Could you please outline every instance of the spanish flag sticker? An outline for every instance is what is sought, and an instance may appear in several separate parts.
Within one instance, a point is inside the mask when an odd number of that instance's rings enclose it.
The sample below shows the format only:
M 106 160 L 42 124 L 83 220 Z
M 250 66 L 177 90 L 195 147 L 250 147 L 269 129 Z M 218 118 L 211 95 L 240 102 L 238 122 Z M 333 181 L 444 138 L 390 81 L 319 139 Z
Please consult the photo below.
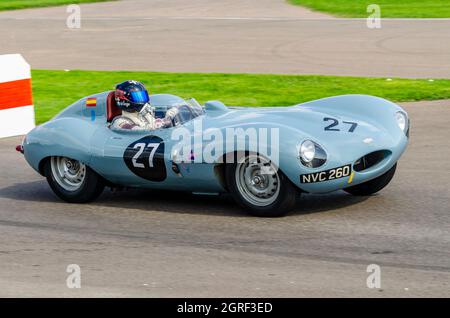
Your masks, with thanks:
M 95 98 L 87 98 L 86 101 L 86 107 L 96 107 L 97 101 L 97 99 Z

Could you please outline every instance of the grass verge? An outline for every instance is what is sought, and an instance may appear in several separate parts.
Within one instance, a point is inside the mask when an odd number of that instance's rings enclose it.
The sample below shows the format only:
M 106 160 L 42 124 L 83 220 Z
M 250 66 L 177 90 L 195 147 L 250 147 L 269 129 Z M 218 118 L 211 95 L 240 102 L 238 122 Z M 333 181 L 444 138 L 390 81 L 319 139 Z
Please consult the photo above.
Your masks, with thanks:
M 97 2 L 116 1 L 114 0 L 0 0 L 0 11 L 13 10 L 29 8 L 40 7 L 58 6 L 60 5 L 77 4 L 84 3 Z
M 319 11 L 342 17 L 359 18 L 364 18 L 368 17 L 367 6 L 374 3 L 380 6 L 382 18 L 450 18 L 450 0 L 379 0 L 375 1 L 371 0 L 288 0 L 291 4 L 301 5 Z
M 115 84 L 130 79 L 138 80 L 144 83 L 151 94 L 160 93 L 168 93 L 178 95 L 185 98 L 194 97 L 200 102 L 204 102 L 208 100 L 220 100 L 229 105 L 260 106 L 270 106 L 291 105 L 315 99 L 342 94 L 366 94 L 379 96 L 396 102 L 444 99 L 450 98 L 450 80 L 395 79 L 325 76 L 250 74 L 190 73 L 134 72 L 98 71 L 66 71 L 32 70 L 33 92 L 37 123 L 42 123 L 48 120 L 64 108 L 82 97 L 92 94 L 113 89 Z

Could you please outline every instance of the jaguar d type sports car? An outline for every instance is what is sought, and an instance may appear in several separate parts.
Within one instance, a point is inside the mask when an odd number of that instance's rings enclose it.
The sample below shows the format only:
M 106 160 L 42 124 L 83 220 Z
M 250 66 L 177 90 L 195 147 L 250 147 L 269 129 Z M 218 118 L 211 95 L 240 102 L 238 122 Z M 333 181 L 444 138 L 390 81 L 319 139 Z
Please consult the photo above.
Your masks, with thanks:
M 217 101 L 208 102 L 201 106 L 193 100 L 185 100 L 174 95 L 160 94 L 149 96 L 156 117 L 162 117 L 169 108 L 178 107 L 179 111 L 171 127 L 154 130 L 136 130 L 112 129 L 111 121 L 122 112 L 115 104 L 113 92 L 105 92 L 82 99 L 68 107 L 54 118 L 30 131 L 16 150 L 23 153 L 28 163 L 46 179 L 55 194 L 65 201 L 76 203 L 89 202 L 98 197 L 106 186 L 114 188 L 140 187 L 215 194 L 228 193 L 250 214 L 260 216 L 282 216 L 293 208 L 301 193 L 325 193 L 337 190 L 343 190 L 353 195 L 370 195 L 384 188 L 393 178 L 399 158 L 407 147 L 409 135 L 409 121 L 407 113 L 398 105 L 381 98 L 363 95 L 346 95 L 327 98 L 287 107 L 228 107 Z M 174 135 L 189 137 L 192 144 L 189 152 Z M 258 138 L 258 147 L 252 147 L 248 141 L 251 136 Z M 220 140 L 219 136 L 227 136 L 230 130 L 238 131 L 233 137 Z M 201 154 L 207 149 L 211 150 L 211 141 L 215 139 L 214 150 Z

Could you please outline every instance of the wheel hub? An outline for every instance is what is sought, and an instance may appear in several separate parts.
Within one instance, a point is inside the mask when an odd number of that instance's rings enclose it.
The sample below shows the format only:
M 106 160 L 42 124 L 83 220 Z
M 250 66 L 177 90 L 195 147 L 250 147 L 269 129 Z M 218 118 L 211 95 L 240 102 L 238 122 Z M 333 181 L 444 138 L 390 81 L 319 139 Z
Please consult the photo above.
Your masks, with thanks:
M 244 162 L 240 163 L 236 171 L 236 179 L 239 190 L 245 199 L 256 205 L 262 206 L 271 204 L 275 200 L 279 192 L 279 177 L 274 167 L 269 160 L 261 157 L 253 156 L 245 158 Z
M 51 162 L 52 175 L 57 183 L 67 191 L 75 191 L 79 189 L 82 185 L 84 181 L 86 173 L 86 166 L 78 161 L 71 159 L 63 157 L 52 157 Z
M 254 176 L 252 180 L 252 184 L 257 186 L 261 186 L 261 184 L 263 184 L 265 180 L 259 175 L 255 175 L 257 176 Z

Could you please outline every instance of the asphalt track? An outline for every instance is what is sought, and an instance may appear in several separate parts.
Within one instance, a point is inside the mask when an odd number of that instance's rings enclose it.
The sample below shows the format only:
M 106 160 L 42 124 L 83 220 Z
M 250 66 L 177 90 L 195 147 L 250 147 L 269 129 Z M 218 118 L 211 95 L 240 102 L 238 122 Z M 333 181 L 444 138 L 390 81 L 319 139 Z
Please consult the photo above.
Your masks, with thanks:
M 411 144 L 399 163 L 398 171 L 391 184 L 383 191 L 371 197 L 357 198 L 342 192 L 320 196 L 307 194 L 292 214 L 284 218 L 268 219 L 248 217 L 227 197 L 207 197 L 137 190 L 115 193 L 107 191 L 94 203 L 85 205 L 65 204 L 55 197 L 42 177 L 32 170 L 13 147 L 21 141 L 20 137 L 0 139 L 0 296 L 53 296 L 76 297 L 88 296 L 185 297 L 231 297 L 236 296 L 267 297 L 360 296 L 377 297 L 450 296 L 450 154 L 449 101 L 410 103 L 404 106 L 412 120 Z M 66 284 L 66 266 L 77 263 L 81 268 L 81 289 L 67 289 Z M 381 266 L 381 289 L 366 288 L 367 266 L 373 263 Z
M 288 4 L 283 0 L 126 0 L 110 3 L 85 4 L 81 6 L 81 29 L 68 29 L 66 25 L 66 7 L 35 9 L 0 13 L 0 53 L 22 53 L 34 69 L 142 70 L 180 72 L 228 72 L 312 74 L 388 77 L 429 78 L 447 78 L 450 73 L 450 20 L 382 20 L 382 29 L 368 29 L 365 19 L 338 19 Z

